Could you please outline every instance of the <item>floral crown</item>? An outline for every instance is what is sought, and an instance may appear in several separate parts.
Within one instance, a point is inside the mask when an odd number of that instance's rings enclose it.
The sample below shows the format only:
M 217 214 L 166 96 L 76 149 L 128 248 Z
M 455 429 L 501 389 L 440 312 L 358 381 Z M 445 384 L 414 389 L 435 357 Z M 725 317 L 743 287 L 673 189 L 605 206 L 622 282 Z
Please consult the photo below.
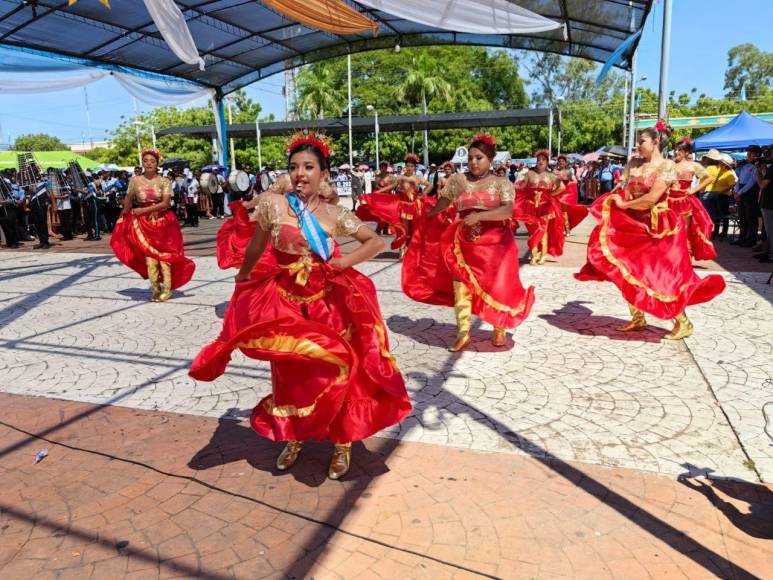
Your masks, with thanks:
M 416 154 L 412 153 L 410 153 L 405 156 L 404 161 L 407 163 L 411 163 L 415 164 L 415 165 L 419 163 L 419 158 Z
M 321 133 L 317 133 L 313 131 L 299 131 L 290 137 L 287 143 L 287 153 L 291 154 L 299 147 L 303 145 L 311 145 L 318 149 L 322 154 L 325 159 L 329 158 L 331 150 L 330 142 L 328 138 Z
M 470 144 L 478 142 L 486 143 L 488 145 L 492 147 L 496 147 L 496 142 L 493 136 L 486 134 L 477 134 L 472 137 Z
M 551 156 L 550 152 L 545 149 L 541 149 L 535 152 L 535 158 L 544 157 L 548 159 L 548 161 L 550 160 Z
M 689 138 L 685 137 L 679 142 L 681 143 L 690 146 L 692 146 L 692 142 Z
M 159 161 L 161 156 L 160 155 L 160 154 L 156 149 L 152 148 L 147 148 L 149 149 L 144 149 L 141 153 L 141 157 L 145 158 L 145 155 L 151 155 L 156 158 L 157 161 Z

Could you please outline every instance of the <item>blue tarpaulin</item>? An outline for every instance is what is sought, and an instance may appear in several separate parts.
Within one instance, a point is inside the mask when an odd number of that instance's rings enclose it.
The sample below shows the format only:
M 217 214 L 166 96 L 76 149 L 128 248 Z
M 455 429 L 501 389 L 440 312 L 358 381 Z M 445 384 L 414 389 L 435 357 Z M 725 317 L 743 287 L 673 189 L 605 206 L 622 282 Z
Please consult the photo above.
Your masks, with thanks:
M 723 150 L 743 149 L 751 145 L 765 146 L 773 144 L 773 124 L 764 121 L 744 111 L 728 123 L 695 140 L 694 145 L 696 150 L 718 149 Z

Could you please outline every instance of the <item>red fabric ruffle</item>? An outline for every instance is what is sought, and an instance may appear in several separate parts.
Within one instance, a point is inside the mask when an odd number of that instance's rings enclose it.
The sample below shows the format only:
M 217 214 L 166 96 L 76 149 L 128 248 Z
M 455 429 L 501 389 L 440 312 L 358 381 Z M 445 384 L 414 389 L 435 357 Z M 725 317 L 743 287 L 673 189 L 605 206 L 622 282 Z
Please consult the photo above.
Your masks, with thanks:
M 258 263 L 250 281 L 237 284 L 218 339 L 203 348 L 193 361 L 189 375 L 200 380 L 213 380 L 224 372 L 234 350 L 239 349 L 248 357 L 271 362 L 272 394 L 262 400 L 252 412 L 251 423 L 257 433 L 274 440 L 330 440 L 340 443 L 360 440 L 402 420 L 412 409 L 403 378 L 390 354 L 386 330 L 380 313 L 375 288 L 369 278 L 352 269 L 337 273 L 314 257 L 307 283 L 300 285 L 287 267 L 300 257 L 273 250 L 276 264 Z
M 182 232 L 174 213 L 170 210 L 137 216 L 133 213 L 128 213 L 121 216 L 112 232 L 110 244 L 117 258 L 124 264 L 132 269 L 146 280 L 148 276 L 146 257 L 171 264 L 172 288 L 177 289 L 186 284 L 192 277 L 195 270 L 195 263 L 184 255 L 184 246 Z
M 711 275 L 701 278 L 695 274 L 690 259 L 683 219 L 666 206 L 661 206 L 655 219 L 650 211 L 624 210 L 615 205 L 614 199 L 621 197 L 613 191 L 595 201 L 590 211 L 600 222 L 593 231 L 588 243 L 587 262 L 575 278 L 584 281 L 611 281 L 620 289 L 625 300 L 639 309 L 661 319 L 672 319 L 684 311 L 687 306 L 709 301 L 725 289 L 725 281 L 720 275 Z
M 684 218 L 687 224 L 687 238 L 691 255 L 697 260 L 713 260 L 718 256 L 711 240 L 714 225 L 710 216 L 697 196 L 681 192 L 670 191 L 668 199 L 669 207 L 676 213 Z M 689 187 L 689 182 L 685 185 Z
M 244 207 L 242 201 L 238 200 L 230 202 L 229 206 L 232 211 L 232 216 L 223 223 L 217 234 L 217 262 L 220 269 L 240 268 L 243 261 L 245 251 L 256 229 L 256 222 L 250 221 L 248 212 Z

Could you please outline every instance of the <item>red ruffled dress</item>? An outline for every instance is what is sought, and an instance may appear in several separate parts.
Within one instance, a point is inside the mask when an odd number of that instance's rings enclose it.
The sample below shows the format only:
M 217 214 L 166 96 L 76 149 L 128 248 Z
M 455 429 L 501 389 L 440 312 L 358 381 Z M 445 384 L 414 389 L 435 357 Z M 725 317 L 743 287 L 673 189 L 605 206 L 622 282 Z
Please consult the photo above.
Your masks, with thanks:
M 638 309 L 661 319 L 673 319 L 691 305 L 709 301 L 725 289 L 725 281 L 721 276 L 713 274 L 700 279 L 693 270 L 687 244 L 684 219 L 669 207 L 666 192 L 655 206 L 648 210 L 620 209 L 614 200 L 630 200 L 646 194 L 658 180 L 665 182 L 668 188 L 677 179 L 673 161 L 665 160 L 655 169 L 642 167 L 640 161 L 634 160 L 625 169 L 622 188 L 609 193 L 594 202 L 590 212 L 600 221 L 589 238 L 586 265 L 574 277 L 583 281 L 611 281 L 620 289 L 625 300 Z
M 275 261 L 271 263 L 260 261 L 253 271 L 251 280 L 237 284 L 218 339 L 203 348 L 193 361 L 189 375 L 200 380 L 212 381 L 224 372 L 234 350 L 239 349 L 245 356 L 271 362 L 272 393 L 259 402 L 251 416 L 251 425 L 256 432 L 272 440 L 330 440 L 336 443 L 358 441 L 400 421 L 411 412 L 411 406 L 403 379 L 389 350 L 386 328 L 382 319 L 374 285 L 369 278 L 353 269 L 336 272 L 311 252 L 283 195 L 263 194 L 256 208 L 258 225 L 271 233 L 271 251 Z M 322 203 L 314 212 L 330 236 L 350 236 L 362 225 L 349 210 Z
M 668 196 L 669 207 L 676 213 L 684 218 L 686 225 L 687 239 L 691 255 L 697 260 L 711 260 L 716 258 L 717 254 L 711 240 L 714 225 L 711 218 L 703 205 L 696 195 L 690 193 L 694 176 L 700 181 L 707 173 L 702 164 L 692 161 L 684 161 L 676 165 L 676 179 L 669 191 Z
M 515 328 L 528 316 L 534 301 L 533 287 L 524 288 L 520 281 L 518 254 L 510 220 L 480 222 L 471 227 L 465 226 L 461 220 L 471 212 L 494 209 L 514 200 L 513 186 L 506 178 L 490 176 L 475 182 L 468 182 L 465 174 L 454 174 L 439 195 L 452 200 L 461 219 L 452 221 L 447 211 L 432 217 L 423 216 L 419 219 L 413 239 L 404 258 L 402 270 L 402 288 L 406 295 L 419 302 L 454 307 L 453 281 L 462 281 L 472 294 L 472 313 L 485 321 L 499 328 Z
M 229 203 L 233 215 L 224 222 L 218 231 L 216 243 L 218 267 L 222 269 L 239 268 L 243 261 L 245 251 L 256 229 L 256 222 L 250 219 L 250 215 L 240 199 Z
M 562 255 L 566 234 L 562 204 L 556 192 L 561 188 L 561 181 L 553 174 L 546 172 L 541 174 L 530 169 L 521 181 L 516 182 L 516 195 L 513 216 L 514 220 L 524 223 L 528 232 L 528 245 L 532 252 L 541 252 L 541 245 L 543 237 L 547 234 L 547 253 L 556 257 Z
M 569 170 L 559 170 L 556 174 L 564 185 L 564 191 L 558 197 L 561 204 L 566 234 L 567 234 L 586 218 L 589 211 L 587 207 L 579 203 L 579 191 L 577 181 L 573 180 Z
M 144 278 L 148 279 L 148 258 L 170 264 L 172 277 L 171 285 L 174 290 L 187 283 L 192 277 L 195 270 L 195 263 L 184 255 L 183 234 L 173 211 L 167 210 L 137 216 L 132 213 L 122 215 L 112 233 L 110 244 L 117 258 Z M 161 177 L 151 180 L 139 175 L 131 178 L 128 191 L 133 197 L 139 207 L 147 207 L 160 203 L 165 195 L 171 196 L 171 183 L 167 178 Z

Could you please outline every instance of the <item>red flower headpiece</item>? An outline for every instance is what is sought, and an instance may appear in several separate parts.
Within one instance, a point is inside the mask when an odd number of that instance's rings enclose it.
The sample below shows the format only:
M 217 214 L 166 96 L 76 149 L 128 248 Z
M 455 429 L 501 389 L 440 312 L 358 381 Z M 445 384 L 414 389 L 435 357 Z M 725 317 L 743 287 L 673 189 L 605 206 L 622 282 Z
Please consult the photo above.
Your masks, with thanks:
M 289 141 L 287 151 L 290 154 L 302 145 L 310 145 L 316 147 L 322 154 L 325 159 L 328 159 L 330 155 L 330 147 L 329 145 L 321 134 L 299 132 L 292 136 Z
M 692 141 L 688 138 L 686 137 L 679 142 L 689 146 L 693 145 L 692 144 Z
M 496 142 L 493 136 L 485 134 L 478 134 L 474 135 L 470 143 L 481 142 L 485 143 L 490 146 L 496 148 Z
M 655 128 L 658 133 L 663 133 L 668 128 L 668 124 L 662 119 L 659 119 L 656 124 Z
M 416 165 L 419 163 L 419 158 L 416 154 L 412 153 L 410 153 L 405 156 L 404 161 L 407 163 L 412 163 Z
M 160 161 L 160 154 L 157 150 L 152 148 L 149 148 L 142 151 L 141 156 L 143 158 L 147 155 L 151 155 L 156 158 L 157 161 Z
M 544 157 L 549 161 L 551 157 L 551 155 L 549 151 L 545 149 L 542 149 L 535 152 L 535 158 Z

